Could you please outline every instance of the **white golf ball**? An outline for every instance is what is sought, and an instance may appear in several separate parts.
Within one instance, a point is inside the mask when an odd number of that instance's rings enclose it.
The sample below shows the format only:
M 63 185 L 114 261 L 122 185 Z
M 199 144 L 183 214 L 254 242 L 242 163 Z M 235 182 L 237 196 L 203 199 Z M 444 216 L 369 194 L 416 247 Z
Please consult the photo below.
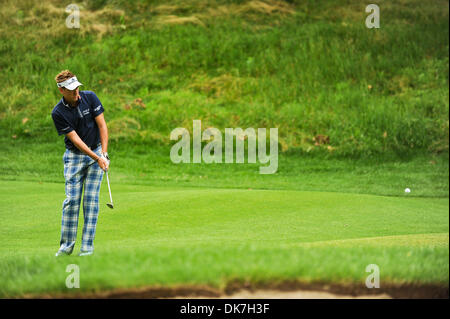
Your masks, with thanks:
M 409 193 L 412 191 L 408 188 L 406 188 L 405 191 L 405 193 Z

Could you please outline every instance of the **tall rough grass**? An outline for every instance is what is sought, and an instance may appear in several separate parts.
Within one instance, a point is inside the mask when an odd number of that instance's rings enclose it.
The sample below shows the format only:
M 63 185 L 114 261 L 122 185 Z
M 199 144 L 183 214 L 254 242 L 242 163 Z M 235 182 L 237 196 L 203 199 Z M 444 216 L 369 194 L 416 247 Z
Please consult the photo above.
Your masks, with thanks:
M 142 143 L 164 146 L 170 145 L 169 134 L 172 129 L 182 126 L 191 129 L 193 119 L 201 119 L 205 127 L 279 127 L 280 150 L 284 152 L 323 152 L 338 156 L 353 156 L 392 153 L 402 154 L 417 150 L 424 152 L 448 152 L 449 136 L 448 71 L 448 1 L 380 1 L 381 29 L 365 28 L 365 5 L 355 0 L 330 2 L 302 1 L 107 1 L 81 1 L 81 29 L 67 29 L 65 7 L 57 0 L 38 1 L 2 1 L 0 12 L 0 132 L 2 138 L 37 140 L 56 140 L 56 133 L 49 113 L 60 97 L 53 79 L 60 70 L 68 68 L 77 74 L 86 89 L 95 91 L 105 106 L 112 140 L 127 144 Z M 329 143 L 316 145 L 316 135 L 329 136 Z

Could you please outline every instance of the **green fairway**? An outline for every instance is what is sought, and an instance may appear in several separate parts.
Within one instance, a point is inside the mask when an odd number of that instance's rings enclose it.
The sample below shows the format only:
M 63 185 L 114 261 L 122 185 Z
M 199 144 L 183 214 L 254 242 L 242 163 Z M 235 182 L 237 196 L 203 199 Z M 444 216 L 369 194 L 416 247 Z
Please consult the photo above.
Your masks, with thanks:
M 424 283 L 447 284 L 449 279 L 449 202 L 447 198 L 425 198 L 391 197 L 339 193 L 268 190 L 168 188 L 117 184 L 112 179 L 115 210 L 107 209 L 108 193 L 104 182 L 101 197 L 101 211 L 97 231 L 95 255 L 91 258 L 67 257 L 58 259 L 54 257 L 59 241 L 61 203 L 64 198 L 63 183 L 0 182 L 0 190 L 3 195 L 0 200 L 2 226 L 0 230 L 0 287 L 2 297 L 28 293 L 71 292 L 65 287 L 66 267 L 69 263 L 80 265 L 81 291 L 93 291 L 123 287 L 136 287 L 153 285 L 204 284 L 221 287 L 231 280 L 261 281 L 298 279 L 307 282 L 322 281 L 364 284 L 366 276 L 365 267 L 369 264 L 376 264 L 380 267 L 381 283 Z M 82 223 L 80 219 L 76 253 L 79 249 Z

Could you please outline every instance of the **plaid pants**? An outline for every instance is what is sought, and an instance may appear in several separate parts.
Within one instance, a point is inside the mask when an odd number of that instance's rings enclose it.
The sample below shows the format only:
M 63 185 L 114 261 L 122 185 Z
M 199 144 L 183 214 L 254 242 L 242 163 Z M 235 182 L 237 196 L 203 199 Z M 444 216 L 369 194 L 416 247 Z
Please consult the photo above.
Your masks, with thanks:
M 84 185 L 83 207 L 84 223 L 82 237 L 81 252 L 92 252 L 99 209 L 99 194 L 101 183 L 103 176 L 103 171 L 95 161 L 85 154 L 78 154 L 67 149 L 63 156 L 64 166 L 65 188 L 66 198 L 63 203 L 62 212 L 61 238 L 59 251 L 71 254 L 75 245 L 77 234 L 79 211 L 83 187 Z M 94 150 L 97 155 L 101 156 L 101 145 Z

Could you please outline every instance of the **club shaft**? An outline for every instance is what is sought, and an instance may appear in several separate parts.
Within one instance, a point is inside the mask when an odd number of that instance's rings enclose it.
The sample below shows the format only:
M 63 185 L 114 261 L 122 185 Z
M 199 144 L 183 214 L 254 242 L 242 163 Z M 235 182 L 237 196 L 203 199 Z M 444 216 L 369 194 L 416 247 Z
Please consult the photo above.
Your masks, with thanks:
M 113 203 L 112 198 L 110 186 L 108 174 L 107 170 L 106 173 L 107 181 L 109 193 L 111 203 Z

